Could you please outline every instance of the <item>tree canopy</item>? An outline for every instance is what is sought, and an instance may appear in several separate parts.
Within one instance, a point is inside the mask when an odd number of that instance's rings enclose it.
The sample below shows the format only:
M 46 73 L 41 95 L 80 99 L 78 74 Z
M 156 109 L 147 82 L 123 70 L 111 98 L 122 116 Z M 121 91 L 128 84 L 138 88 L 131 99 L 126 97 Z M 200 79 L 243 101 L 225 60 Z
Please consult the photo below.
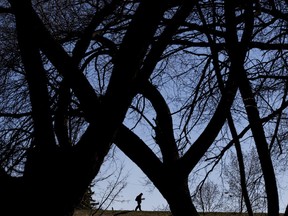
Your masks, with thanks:
M 1 0 L 0 7 L 1 30 L 0 43 L 0 116 L 1 120 L 0 129 L 0 202 L 6 210 L 13 208 L 17 199 L 22 201 L 16 213 L 38 215 L 50 202 L 50 208 L 43 215 L 71 215 L 97 174 L 112 145 L 119 147 L 147 176 L 167 201 L 173 216 L 187 215 L 196 216 L 198 212 L 192 201 L 189 186 L 189 175 L 202 167 L 212 168 L 225 159 L 228 151 L 236 151 L 238 166 L 239 182 L 247 211 L 251 216 L 254 210 L 251 201 L 253 187 L 247 185 L 247 161 L 252 159 L 243 154 L 243 147 L 250 145 L 256 148 L 256 162 L 261 169 L 260 179 L 265 189 L 268 215 L 279 215 L 278 168 L 286 170 L 287 162 L 287 40 L 288 0 L 236 0 L 160 0 L 156 1 L 118 0 Z

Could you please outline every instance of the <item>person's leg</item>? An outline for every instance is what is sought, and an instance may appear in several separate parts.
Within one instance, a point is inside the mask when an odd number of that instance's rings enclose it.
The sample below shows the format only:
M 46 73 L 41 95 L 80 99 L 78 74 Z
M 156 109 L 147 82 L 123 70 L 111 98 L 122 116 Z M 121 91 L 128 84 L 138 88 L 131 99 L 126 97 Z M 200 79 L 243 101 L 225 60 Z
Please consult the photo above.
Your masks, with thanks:
M 139 203 L 137 203 L 137 205 L 135 209 L 136 212 L 137 210 L 137 209 L 141 208 L 139 207 Z

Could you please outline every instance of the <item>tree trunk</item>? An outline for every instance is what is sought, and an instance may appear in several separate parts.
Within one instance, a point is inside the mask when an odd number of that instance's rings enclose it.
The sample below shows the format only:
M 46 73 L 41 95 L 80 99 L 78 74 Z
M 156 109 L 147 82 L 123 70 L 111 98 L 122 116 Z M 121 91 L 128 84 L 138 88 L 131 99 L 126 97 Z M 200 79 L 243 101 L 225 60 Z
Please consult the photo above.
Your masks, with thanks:
M 192 202 L 188 184 L 188 177 L 189 176 L 185 177 L 180 174 L 172 171 L 169 173 L 165 172 L 167 173 L 161 176 L 168 176 L 163 178 L 161 178 L 159 182 L 152 182 L 156 185 L 160 192 L 167 201 L 169 205 L 171 212 L 173 216 L 181 216 L 185 215 L 194 216 L 199 216 L 199 214 L 196 209 Z
M 279 204 L 278 191 L 274 169 L 265 134 L 262 124 L 257 106 L 256 100 L 252 91 L 247 75 L 244 70 L 239 70 L 240 74 L 239 79 L 239 87 L 241 95 L 243 99 L 243 102 L 245 106 L 247 115 L 251 128 L 256 147 L 258 153 L 261 166 L 265 183 L 265 187 L 267 195 L 268 209 L 268 215 L 271 216 L 279 215 Z
M 171 190 L 169 191 L 167 191 L 166 199 L 169 205 L 171 212 L 173 216 L 181 216 L 185 215 L 194 216 L 199 216 L 199 215 L 196 209 L 191 200 L 191 197 L 188 188 L 186 189 L 183 187 L 174 187 L 174 189 L 172 184 L 171 186 Z
M 100 167 L 102 163 L 102 158 L 98 158 L 93 161 L 91 160 L 87 160 L 87 154 L 74 150 L 67 153 L 58 149 L 48 152 L 41 153 L 33 148 L 28 157 L 23 177 L 15 178 L 7 176 L 1 183 L 0 187 L 1 197 L 0 195 L 1 211 L 5 212 L 9 212 L 13 215 L 46 216 L 72 216 L 75 208 L 80 202 L 83 196 Z

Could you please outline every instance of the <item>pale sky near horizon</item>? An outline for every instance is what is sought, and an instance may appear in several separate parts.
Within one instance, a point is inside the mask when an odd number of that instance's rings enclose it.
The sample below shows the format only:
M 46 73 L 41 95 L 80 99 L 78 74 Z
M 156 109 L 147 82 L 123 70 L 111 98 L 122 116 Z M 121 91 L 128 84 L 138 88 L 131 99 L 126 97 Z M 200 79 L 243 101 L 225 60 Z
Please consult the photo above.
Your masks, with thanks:
M 128 158 L 119 150 L 117 152 L 118 156 L 124 161 L 125 170 L 124 173 L 129 173 L 127 179 L 127 185 L 122 191 L 118 199 L 123 200 L 123 202 L 114 202 L 107 210 L 111 210 L 113 206 L 113 210 L 134 210 L 137 204 L 135 198 L 138 194 L 143 193 L 143 198 L 146 198 L 142 202 L 141 206 L 143 211 L 148 211 L 163 210 L 167 206 L 167 202 L 160 193 L 157 188 L 150 186 L 145 186 L 146 177 L 144 173 Z
M 127 180 L 127 185 L 122 191 L 118 199 L 123 200 L 123 202 L 115 202 L 107 209 L 112 211 L 112 206 L 114 210 L 126 210 L 130 211 L 134 210 L 137 204 L 135 198 L 139 193 L 143 192 L 143 198 L 146 198 L 142 202 L 142 211 L 148 211 L 167 210 L 167 202 L 160 193 L 157 188 L 150 186 L 145 186 L 145 182 L 147 178 L 143 172 L 127 157 L 117 148 L 117 156 L 123 160 L 125 166 L 124 173 L 129 172 Z M 280 211 L 282 214 L 285 210 L 288 200 L 288 194 L 287 192 L 279 198 L 280 206 Z M 284 190 L 288 188 L 287 185 Z M 286 175 L 284 173 L 283 177 Z

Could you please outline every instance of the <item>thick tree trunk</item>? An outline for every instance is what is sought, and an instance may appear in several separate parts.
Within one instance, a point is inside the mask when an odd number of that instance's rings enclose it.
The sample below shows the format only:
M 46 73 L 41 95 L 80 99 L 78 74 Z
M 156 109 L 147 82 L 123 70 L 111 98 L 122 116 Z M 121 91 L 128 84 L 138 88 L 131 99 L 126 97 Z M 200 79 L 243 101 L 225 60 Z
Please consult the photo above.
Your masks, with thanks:
M 1 194 L 1 198 L 6 198 L 1 200 L 1 212 L 9 213 L 11 215 L 16 216 L 20 215 L 39 216 L 37 215 L 46 216 L 72 216 L 75 208 L 67 208 L 67 203 L 72 201 L 70 197 L 62 193 L 54 194 L 60 190 L 56 189 L 57 187 L 53 188 L 48 185 L 47 187 L 44 181 L 42 186 L 38 185 L 31 186 L 30 183 L 25 183 L 22 178 L 19 182 L 21 186 L 16 188 L 18 188 L 17 192 L 15 185 L 8 187 L 12 190 L 5 194 Z
M 176 172 L 172 172 L 168 173 L 166 171 L 167 177 L 163 178 L 161 178 L 159 182 L 154 182 L 155 186 L 156 185 L 160 192 L 167 201 L 169 205 L 171 212 L 173 216 L 181 216 L 185 215 L 190 216 L 199 216 L 199 214 L 196 209 L 192 202 L 188 184 L 188 177 L 185 177 Z M 165 176 L 165 173 L 164 175 L 161 176 Z
M 1 181 L 0 190 L 0 194 L 1 212 L 8 212 L 13 215 L 46 216 L 72 216 L 74 212 L 74 208 L 79 204 L 85 192 L 89 186 L 95 175 L 95 172 L 98 172 L 102 163 L 100 158 L 90 161 L 87 160 L 87 155 L 77 152 L 62 152 L 57 149 L 54 151 L 46 152 L 43 154 L 33 150 L 28 157 L 25 169 L 24 176 L 17 178 L 13 178 L 8 176 Z
M 173 216 L 181 216 L 185 215 L 194 216 L 199 216 L 199 215 L 196 209 L 191 200 L 191 197 L 189 192 L 188 189 L 177 187 L 173 187 L 173 184 L 170 191 L 166 191 L 169 193 L 166 195 L 166 199 L 169 205 L 171 212 Z

